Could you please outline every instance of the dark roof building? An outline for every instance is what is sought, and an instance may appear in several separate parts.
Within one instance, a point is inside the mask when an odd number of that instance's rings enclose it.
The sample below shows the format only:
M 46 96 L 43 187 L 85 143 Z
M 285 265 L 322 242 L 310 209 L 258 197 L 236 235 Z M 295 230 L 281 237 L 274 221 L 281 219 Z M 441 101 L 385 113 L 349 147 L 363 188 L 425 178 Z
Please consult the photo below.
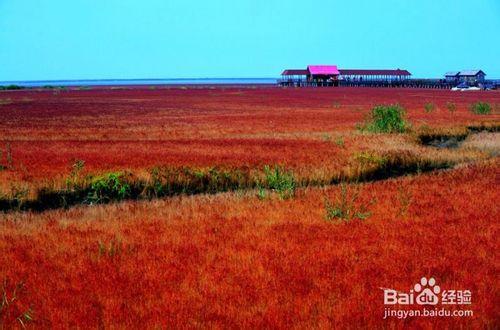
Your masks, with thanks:
M 344 76 L 349 76 L 353 75 L 358 76 L 411 76 L 410 72 L 406 70 L 396 69 L 395 70 L 389 69 L 340 69 L 340 74 Z
M 283 76 L 297 76 L 306 75 L 309 73 L 308 70 L 298 69 L 286 69 L 280 74 Z
M 463 82 L 473 85 L 484 82 L 486 74 L 481 70 L 464 70 L 460 71 L 453 71 L 445 73 L 445 78 L 447 82 L 456 82 L 454 83 Z
M 460 82 L 465 82 L 472 85 L 475 85 L 479 83 L 484 83 L 485 78 L 486 74 L 481 70 L 464 70 L 460 72 L 458 77 Z
M 340 69 L 340 74 L 342 78 L 346 80 L 365 81 L 382 80 L 387 81 L 408 79 L 411 75 L 410 71 L 399 69 Z

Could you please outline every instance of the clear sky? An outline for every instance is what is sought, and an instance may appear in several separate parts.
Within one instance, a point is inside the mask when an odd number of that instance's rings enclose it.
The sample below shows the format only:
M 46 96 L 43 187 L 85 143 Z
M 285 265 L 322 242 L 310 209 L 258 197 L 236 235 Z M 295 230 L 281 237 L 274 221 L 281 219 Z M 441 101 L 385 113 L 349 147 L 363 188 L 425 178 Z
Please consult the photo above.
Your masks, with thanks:
M 406 68 L 417 77 L 440 77 L 445 71 L 481 68 L 492 78 L 500 78 L 500 0 L 306 0 L 112 0 L 0 0 L 0 80 L 40 80 L 63 79 L 234 77 L 277 77 L 283 68 L 303 68 L 308 64 L 336 64 L 341 68 Z

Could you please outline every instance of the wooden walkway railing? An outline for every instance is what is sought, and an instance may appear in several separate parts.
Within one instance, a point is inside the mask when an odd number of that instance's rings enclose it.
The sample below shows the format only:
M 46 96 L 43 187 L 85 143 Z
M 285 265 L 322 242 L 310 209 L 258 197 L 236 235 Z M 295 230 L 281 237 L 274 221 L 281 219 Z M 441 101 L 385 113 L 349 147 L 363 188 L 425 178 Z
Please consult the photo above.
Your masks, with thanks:
M 418 79 L 396 80 L 368 80 L 362 81 L 346 80 L 342 80 L 323 82 L 310 81 L 298 79 L 280 79 L 276 82 L 281 86 L 298 87 L 331 87 L 335 86 L 348 87 L 388 87 L 423 88 L 450 89 L 456 85 L 456 84 L 449 83 L 443 80 L 433 79 Z

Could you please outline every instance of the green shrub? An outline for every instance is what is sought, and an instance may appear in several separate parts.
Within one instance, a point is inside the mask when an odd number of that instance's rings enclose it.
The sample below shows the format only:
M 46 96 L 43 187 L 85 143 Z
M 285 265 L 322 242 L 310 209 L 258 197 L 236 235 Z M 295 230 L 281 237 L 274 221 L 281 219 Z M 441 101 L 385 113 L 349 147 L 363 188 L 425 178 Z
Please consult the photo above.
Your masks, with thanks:
M 434 111 L 435 109 L 435 105 L 432 103 L 427 103 L 424 105 L 424 109 L 426 113 L 430 113 Z
M 477 103 L 473 103 L 470 107 L 470 109 L 473 113 L 481 115 L 490 114 L 491 112 L 491 106 L 489 103 L 483 102 L 475 102 Z
M 364 220 L 369 217 L 371 213 L 367 211 L 367 207 L 363 205 L 359 206 L 356 205 L 360 193 L 359 189 L 355 189 L 354 192 L 349 193 L 347 186 L 344 182 L 340 186 L 340 194 L 337 198 L 333 203 L 329 200 L 325 198 L 326 220 L 330 221 L 335 220 L 339 220 L 343 221 L 348 222 L 354 219 Z
M 131 196 L 131 189 L 130 184 L 125 181 L 123 174 L 119 173 L 110 173 L 100 177 L 94 179 L 91 184 L 89 190 L 86 200 L 87 203 L 92 204 L 97 204 L 106 203 L 112 201 L 118 201 L 123 200 Z
M 296 187 L 297 186 L 295 178 L 291 171 L 286 171 L 280 167 L 276 166 L 272 169 L 268 166 L 264 166 L 265 182 L 265 187 L 279 194 L 280 198 L 285 199 L 289 198 L 294 196 Z
M 371 111 L 370 115 L 366 124 L 362 129 L 375 133 L 400 133 L 404 132 L 409 128 L 409 124 L 406 122 L 405 117 L 406 113 L 403 107 L 397 104 L 392 105 L 381 105 L 374 107 Z
M 335 144 L 340 147 L 343 148 L 344 148 L 345 144 L 344 138 L 341 136 L 339 137 L 337 137 L 336 141 L 335 139 Z
M 454 113 L 456 110 L 456 104 L 452 102 L 447 102 L 446 106 L 449 112 Z

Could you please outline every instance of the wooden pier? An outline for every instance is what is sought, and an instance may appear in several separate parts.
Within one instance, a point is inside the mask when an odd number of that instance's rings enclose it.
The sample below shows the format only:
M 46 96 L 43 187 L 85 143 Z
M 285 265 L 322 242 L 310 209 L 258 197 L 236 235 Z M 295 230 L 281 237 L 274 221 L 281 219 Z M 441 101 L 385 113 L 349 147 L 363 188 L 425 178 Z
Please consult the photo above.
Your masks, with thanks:
M 281 79 L 276 80 L 278 85 L 284 87 L 375 87 L 398 88 L 418 88 L 441 89 L 451 89 L 461 83 L 466 83 L 466 86 L 477 86 L 483 89 L 495 89 L 499 87 L 499 80 L 488 80 L 484 79 L 485 73 L 481 70 L 473 70 L 457 72 L 450 72 L 445 75 L 445 79 L 429 79 L 411 78 L 411 73 L 407 70 L 399 69 L 338 69 L 336 65 L 310 65 L 305 69 L 286 69 L 281 74 Z
M 279 79 L 277 82 L 279 86 L 286 87 L 334 87 L 338 86 L 343 87 L 364 87 L 409 88 L 420 88 L 443 89 L 451 89 L 454 85 L 443 80 L 435 79 L 416 79 L 394 80 L 368 80 L 364 81 L 344 80 L 322 81 L 311 81 L 300 79 Z

